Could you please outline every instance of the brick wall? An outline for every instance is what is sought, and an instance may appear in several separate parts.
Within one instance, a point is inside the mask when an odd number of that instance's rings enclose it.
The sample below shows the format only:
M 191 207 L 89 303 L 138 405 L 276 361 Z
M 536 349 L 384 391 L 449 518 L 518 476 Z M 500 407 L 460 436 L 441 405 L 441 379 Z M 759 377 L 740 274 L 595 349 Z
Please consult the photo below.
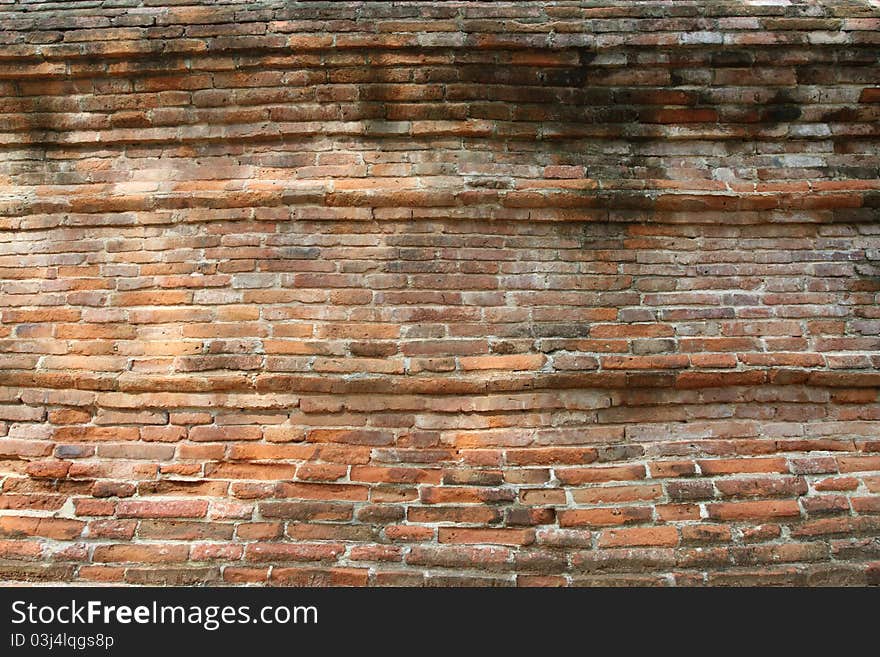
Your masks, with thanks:
M 880 11 L 876 2 L 370 3 L 253 2 L 180 7 L 132 2 L 3 3 L 0 26 L 0 579 L 91 582 L 320 585 L 863 584 L 880 582 L 880 223 L 880 121 Z

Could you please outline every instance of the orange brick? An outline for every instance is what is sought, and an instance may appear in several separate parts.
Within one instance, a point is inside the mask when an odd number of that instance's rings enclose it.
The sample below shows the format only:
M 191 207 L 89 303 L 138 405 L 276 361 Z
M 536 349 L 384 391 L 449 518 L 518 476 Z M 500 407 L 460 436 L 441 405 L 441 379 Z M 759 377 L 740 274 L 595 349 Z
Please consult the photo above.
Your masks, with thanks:
M 678 531 L 674 527 L 668 526 L 661 527 L 610 529 L 602 532 L 599 539 L 599 547 L 661 546 L 677 546 L 679 539 Z

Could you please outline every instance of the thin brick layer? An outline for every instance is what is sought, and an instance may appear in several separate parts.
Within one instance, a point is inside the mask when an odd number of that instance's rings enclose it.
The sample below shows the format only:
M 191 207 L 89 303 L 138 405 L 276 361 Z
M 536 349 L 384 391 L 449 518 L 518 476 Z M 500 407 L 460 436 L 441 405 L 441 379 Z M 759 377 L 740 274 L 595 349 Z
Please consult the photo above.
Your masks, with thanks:
M 0 580 L 200 584 L 353 585 L 880 584 L 880 159 L 880 9 L 872 2 L 394 3 L 228 2 L 199 6 L 135 1 L 0 4 Z

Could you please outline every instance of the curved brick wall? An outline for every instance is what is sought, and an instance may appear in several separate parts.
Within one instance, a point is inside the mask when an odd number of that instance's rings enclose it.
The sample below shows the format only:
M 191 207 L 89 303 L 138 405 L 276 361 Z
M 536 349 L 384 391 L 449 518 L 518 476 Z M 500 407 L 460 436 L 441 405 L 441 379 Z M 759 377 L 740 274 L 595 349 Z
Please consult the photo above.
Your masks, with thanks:
M 880 8 L 873 2 L 477 3 L 235 3 L 198 7 L 132 2 L 3 3 L 0 22 L 0 579 L 146 583 L 395 584 L 864 584 L 880 582 L 880 264 L 880 161 Z

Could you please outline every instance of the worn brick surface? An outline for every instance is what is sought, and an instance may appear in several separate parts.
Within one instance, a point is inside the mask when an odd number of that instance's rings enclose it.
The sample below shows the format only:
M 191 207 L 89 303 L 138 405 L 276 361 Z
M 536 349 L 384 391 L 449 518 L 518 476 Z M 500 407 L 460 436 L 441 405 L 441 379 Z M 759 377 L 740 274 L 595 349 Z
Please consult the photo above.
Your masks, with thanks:
M 50 3 L 0 2 L 0 580 L 243 585 L 587 585 L 876 584 L 880 563 L 880 158 L 880 11 L 875 1 L 778 2 L 302 3 L 265 0 L 191 5 L 140 0 Z

